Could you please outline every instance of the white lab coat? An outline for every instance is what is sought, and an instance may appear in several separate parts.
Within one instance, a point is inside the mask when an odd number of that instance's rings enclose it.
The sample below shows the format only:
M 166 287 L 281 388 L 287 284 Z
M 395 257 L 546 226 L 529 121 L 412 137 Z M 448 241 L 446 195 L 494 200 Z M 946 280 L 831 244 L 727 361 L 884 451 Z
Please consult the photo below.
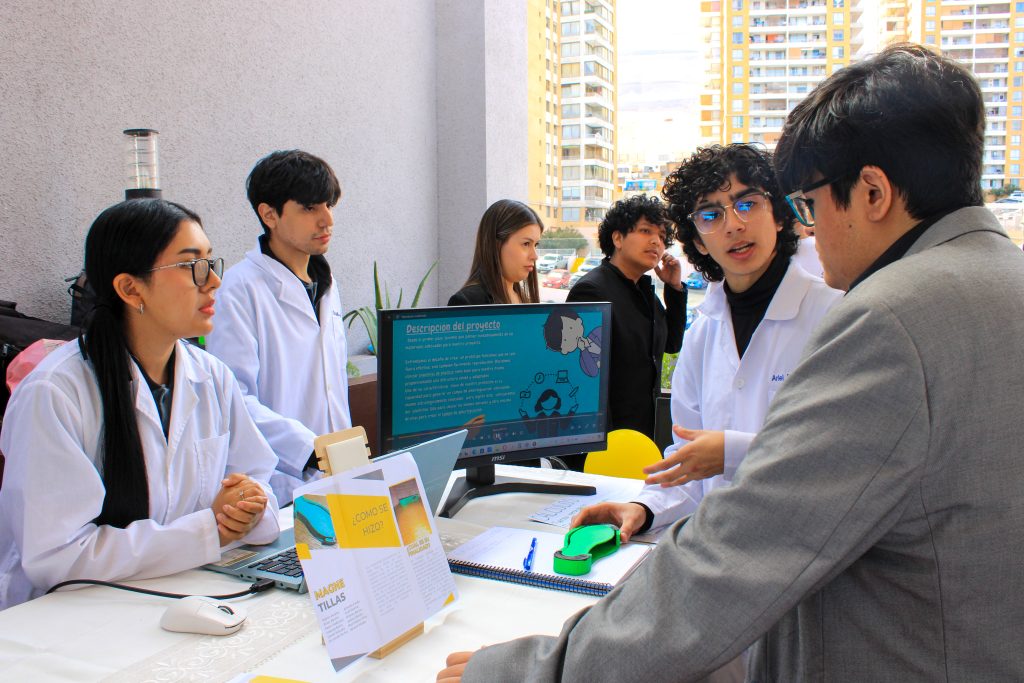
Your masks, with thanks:
M 221 552 L 215 517 L 210 507 L 227 473 L 242 472 L 263 485 L 270 499 L 262 521 L 244 538 L 247 543 L 267 543 L 278 537 L 277 504 L 268 483 L 277 460 L 247 413 L 238 386 L 228 367 L 200 349 L 183 342 L 177 343 L 170 428 L 166 440 L 151 391 L 136 364 L 131 364 L 138 427 L 145 458 L 149 492 L 149 517 L 121 529 L 92 523 L 101 511 L 105 494 L 102 478 L 102 404 L 92 365 L 84 359 L 75 340 L 49 354 L 16 389 L 8 405 L 0 443 L 7 460 L 0 497 L 0 609 L 36 597 L 60 581 L 78 578 L 118 581 L 165 576 L 219 559 Z
M 815 238 L 811 236 L 799 240 L 796 254 L 792 257 L 792 261 L 798 264 L 808 273 L 816 277 L 823 278 L 824 270 L 815 246 Z
M 842 293 L 829 287 L 791 261 L 786 273 L 749 343 L 742 359 L 738 355 L 729 306 L 721 283 L 712 283 L 699 310 L 701 314 L 686 333 L 682 350 L 672 378 L 671 412 L 673 424 L 693 429 L 725 432 L 724 474 L 674 487 L 645 486 L 636 500 L 647 506 L 654 514 L 653 527 L 663 526 L 693 512 L 706 494 L 715 488 L 729 485 L 753 438 L 762 426 L 770 401 L 798 363 L 809 335 Z M 666 456 L 688 442 L 674 435 L 675 443 L 665 449 Z
M 320 320 L 318 324 L 306 290 L 296 276 L 283 264 L 261 253 L 258 245 L 225 273 L 217 298 L 213 332 L 206 337 L 206 349 L 225 362 L 236 375 L 251 416 L 279 458 L 278 470 L 270 481 L 282 506 L 292 501 L 294 488 L 304 483 L 303 470 L 313 450 L 313 437 L 351 427 L 347 380 L 347 345 L 336 279 L 320 300 Z

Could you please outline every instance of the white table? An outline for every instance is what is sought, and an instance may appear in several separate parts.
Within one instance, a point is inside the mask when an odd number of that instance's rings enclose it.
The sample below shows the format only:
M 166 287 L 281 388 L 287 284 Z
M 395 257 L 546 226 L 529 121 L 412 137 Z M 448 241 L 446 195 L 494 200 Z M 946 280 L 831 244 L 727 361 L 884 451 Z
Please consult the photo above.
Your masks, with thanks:
M 365 658 L 336 675 L 323 646 L 308 595 L 276 589 L 240 600 L 250 613 L 245 627 L 234 635 L 222 637 L 169 633 L 158 626 L 169 600 L 100 587 L 91 587 L 49 595 L 0 612 L 0 681 L 48 681 L 223 681 L 245 672 L 310 681 L 347 682 L 433 681 L 448 654 L 535 633 L 556 635 L 567 617 L 595 601 L 591 597 L 456 575 L 459 600 L 427 622 L 426 632 L 383 660 Z M 553 527 L 527 521 L 531 514 L 555 499 L 541 494 L 506 494 L 470 501 L 453 521 L 440 520 L 442 533 L 468 533 L 495 525 L 557 530 Z M 174 592 L 222 594 L 243 590 L 245 584 L 229 577 L 204 570 L 193 570 L 167 577 L 132 584 Z M 552 480 L 561 479 L 562 472 L 499 465 L 498 474 Z

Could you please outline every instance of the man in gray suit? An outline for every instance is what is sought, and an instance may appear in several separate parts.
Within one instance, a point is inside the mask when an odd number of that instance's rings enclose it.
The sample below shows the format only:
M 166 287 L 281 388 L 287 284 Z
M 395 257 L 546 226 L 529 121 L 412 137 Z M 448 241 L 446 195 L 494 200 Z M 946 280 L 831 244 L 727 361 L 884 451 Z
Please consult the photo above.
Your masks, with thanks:
M 572 617 L 558 638 L 536 636 L 452 656 L 438 679 L 477 681 L 688 681 L 702 678 L 755 643 L 747 679 L 757 681 L 1024 681 L 1024 650 L 1019 641 L 1024 615 L 1024 424 L 1019 412 L 1024 389 L 1024 257 L 981 203 L 980 174 L 985 126 L 982 95 L 973 76 L 961 65 L 916 46 L 898 46 L 833 74 L 791 113 L 776 152 L 781 186 L 794 189 L 787 201 L 814 233 L 829 285 L 849 291 L 812 336 L 800 364 L 782 387 L 732 486 L 711 493 L 688 524 L 671 527 L 637 574 L 594 606 Z

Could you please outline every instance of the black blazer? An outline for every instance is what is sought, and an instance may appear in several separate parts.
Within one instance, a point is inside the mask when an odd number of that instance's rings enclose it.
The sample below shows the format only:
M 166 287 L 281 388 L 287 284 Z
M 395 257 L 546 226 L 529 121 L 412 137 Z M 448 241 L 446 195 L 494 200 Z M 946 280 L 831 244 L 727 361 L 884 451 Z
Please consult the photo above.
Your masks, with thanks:
M 490 304 L 494 303 L 493 297 L 479 284 L 471 284 L 465 286 L 449 298 L 447 305 L 451 306 L 478 305 Z
M 608 301 L 612 303 L 612 333 L 609 386 L 609 430 L 627 428 L 641 432 L 654 439 L 655 400 L 660 392 L 663 353 L 677 353 L 681 348 L 685 326 L 687 291 L 665 286 L 665 307 L 656 295 L 651 276 L 645 275 L 635 284 L 606 259 L 599 266 L 583 276 L 569 292 L 567 301 Z

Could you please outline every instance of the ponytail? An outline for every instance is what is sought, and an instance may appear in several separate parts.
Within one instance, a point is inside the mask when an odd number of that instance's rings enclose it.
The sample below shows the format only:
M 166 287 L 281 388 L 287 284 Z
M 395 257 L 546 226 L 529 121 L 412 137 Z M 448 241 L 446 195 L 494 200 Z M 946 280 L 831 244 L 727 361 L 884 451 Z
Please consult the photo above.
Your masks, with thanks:
M 94 524 L 124 528 L 134 521 L 147 518 L 149 514 L 148 480 L 136 414 L 131 369 L 132 360 L 128 350 L 124 333 L 124 304 L 112 305 L 102 301 L 92 312 L 79 343 L 84 357 L 91 362 L 102 399 L 102 476 L 106 492 L 101 511 Z

